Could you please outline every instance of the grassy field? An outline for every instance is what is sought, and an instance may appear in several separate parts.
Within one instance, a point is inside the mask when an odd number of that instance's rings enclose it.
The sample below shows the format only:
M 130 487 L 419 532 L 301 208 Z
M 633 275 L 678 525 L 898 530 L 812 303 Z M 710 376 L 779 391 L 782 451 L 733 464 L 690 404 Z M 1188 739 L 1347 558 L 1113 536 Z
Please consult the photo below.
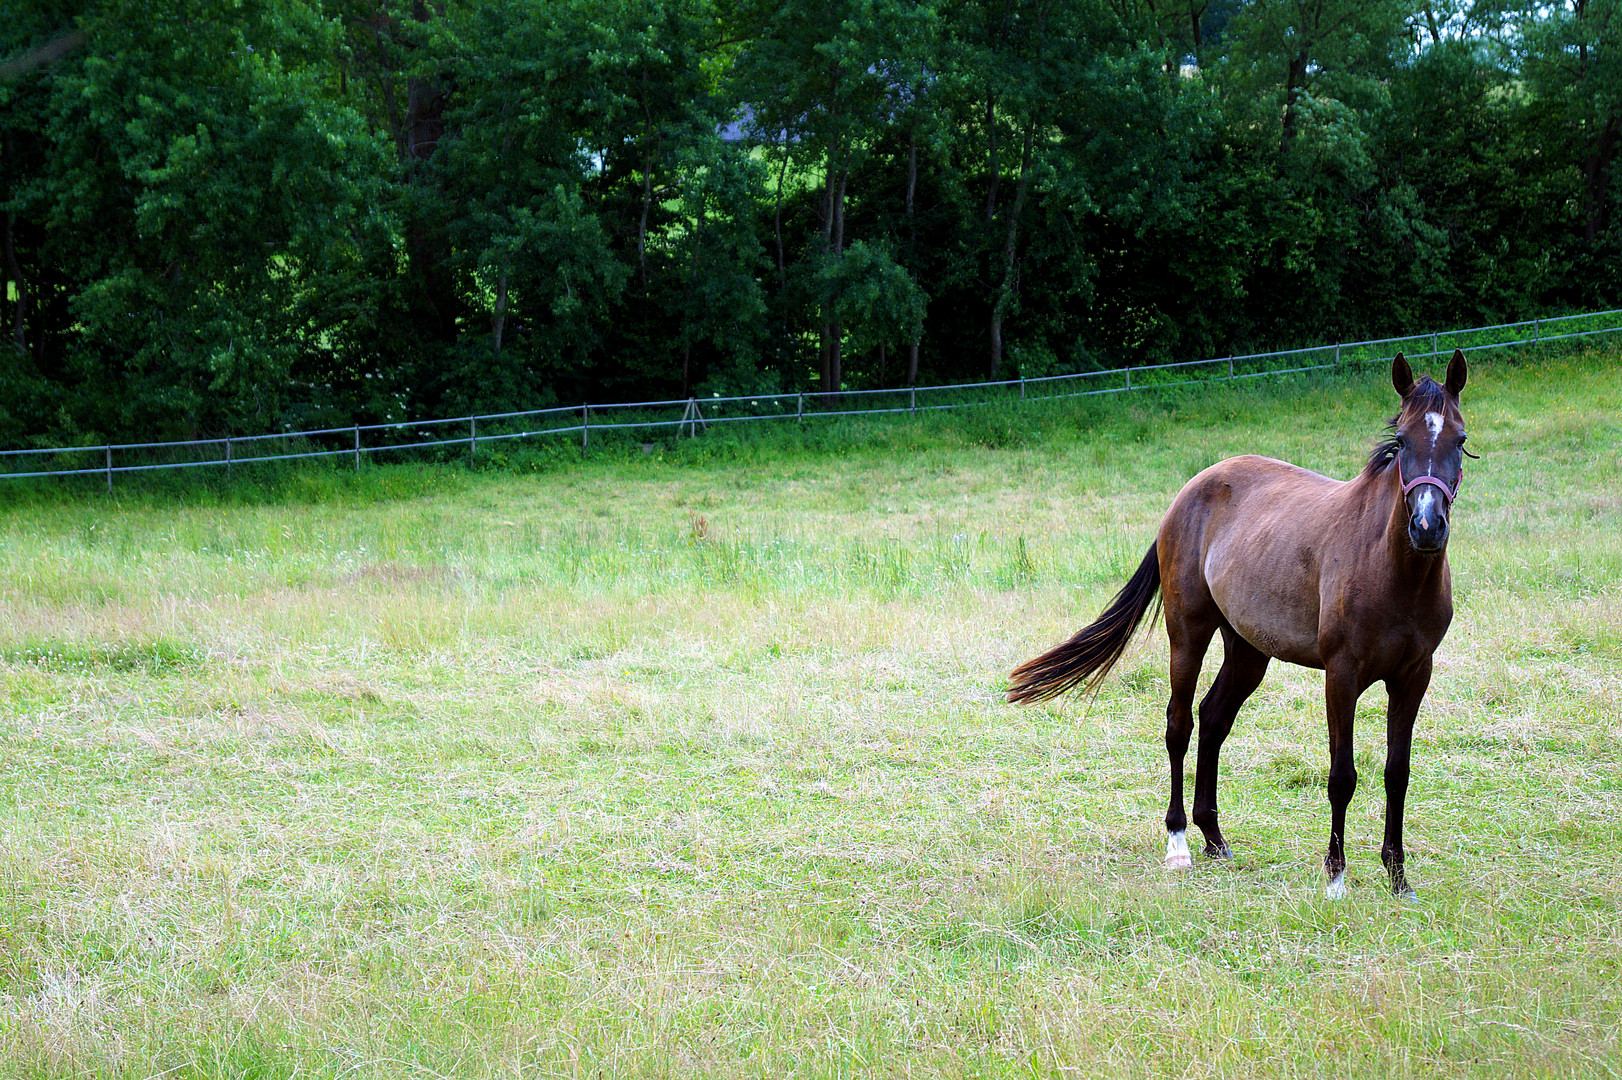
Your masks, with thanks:
M 1458 611 L 1419 721 L 1408 815 L 1409 872 L 1420 900 L 1397 903 L 1379 866 L 1384 697 L 1371 690 L 1359 708 L 1360 789 L 1348 817 L 1349 896 L 1323 898 L 1327 755 L 1319 674 L 1276 664 L 1227 742 L 1220 793 L 1234 862 L 1163 871 L 1165 644 L 1159 631 L 1135 648 L 1096 698 L 1021 709 L 1000 700 L 1008 670 L 1091 619 L 1138 562 L 1172 493 L 1200 467 L 1237 452 L 1266 452 L 1343 478 L 1354 474 L 1395 401 L 1383 367 L 1352 376 L 1038 407 L 731 442 L 714 434 L 654 456 L 618 452 L 476 472 L 448 466 L 279 474 L 262 485 L 99 494 L 17 487 L 0 490 L 0 1074 L 19 1077 L 1224 1076 L 1615 1076 L 1622 1068 L 1622 885 L 1615 840 L 1622 801 L 1622 361 L 1613 353 L 1510 359 L 1478 355 L 1465 398 L 1474 450 L 1450 541 Z

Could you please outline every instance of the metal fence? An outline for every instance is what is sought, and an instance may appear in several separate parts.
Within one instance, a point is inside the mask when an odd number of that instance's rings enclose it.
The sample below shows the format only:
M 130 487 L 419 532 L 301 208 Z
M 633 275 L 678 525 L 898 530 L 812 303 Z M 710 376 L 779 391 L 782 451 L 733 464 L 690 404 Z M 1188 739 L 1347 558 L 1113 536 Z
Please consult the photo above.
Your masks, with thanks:
M 470 459 L 480 447 L 511 440 L 579 438 L 582 448 L 589 447 L 593 432 L 694 435 L 710 425 L 922 412 L 1018 401 L 1048 400 L 1346 368 L 1388 359 L 1399 350 L 1415 360 L 1446 355 L 1456 348 L 1472 351 L 1539 344 L 1622 332 L 1622 309 L 1481 327 L 1157 365 L 1002 381 L 832 393 L 803 392 L 559 407 L 442 419 L 352 426 L 211 439 L 0 451 L 0 479 L 104 474 L 110 492 L 115 474 L 169 469 L 214 468 L 311 458 L 352 458 L 357 471 L 368 460 L 386 460 L 426 449 L 466 446 Z

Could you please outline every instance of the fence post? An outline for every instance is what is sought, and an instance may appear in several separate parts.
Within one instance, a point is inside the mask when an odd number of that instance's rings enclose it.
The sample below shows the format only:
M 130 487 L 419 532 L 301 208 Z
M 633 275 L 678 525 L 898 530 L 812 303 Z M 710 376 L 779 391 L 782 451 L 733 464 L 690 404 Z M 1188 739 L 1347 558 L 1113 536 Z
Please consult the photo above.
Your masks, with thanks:
M 1228 377 L 1231 381 L 1234 377 L 1234 368 L 1233 357 L 1231 356 L 1227 359 L 1228 367 Z
M 477 446 L 476 425 L 476 417 L 470 417 L 470 445 L 469 460 L 470 466 L 473 464 Z
M 354 426 L 354 446 L 355 468 L 358 473 L 361 468 L 361 451 L 360 428 L 358 424 Z
M 909 414 L 915 414 L 916 410 L 916 387 L 912 385 L 909 389 Z
M 1535 317 L 1535 335 L 1534 342 L 1535 346 L 1540 346 L 1541 336 L 1541 317 Z
M 226 450 L 227 478 L 230 479 L 232 475 L 232 440 L 228 437 L 225 442 Z
M 797 394 L 797 423 L 803 423 L 803 412 L 804 394 L 801 392 Z
M 1432 338 L 1433 338 L 1431 354 L 1433 356 L 1437 354 L 1437 341 L 1438 335 L 1437 331 L 1433 330 Z
M 1341 364 L 1341 345 L 1337 342 L 1335 346 L 1335 355 L 1334 366 L 1338 369 Z
M 584 403 L 582 413 L 583 417 L 582 428 L 582 451 L 585 452 L 588 446 L 589 440 L 589 403 Z
M 1020 399 L 1022 402 L 1026 400 L 1026 380 L 1023 374 L 1020 378 Z
M 112 493 L 112 481 L 113 477 L 112 468 L 112 449 L 109 444 L 105 449 L 106 454 L 107 490 L 110 496 Z
M 1129 367 L 1125 369 L 1125 390 L 1131 390 L 1131 369 Z

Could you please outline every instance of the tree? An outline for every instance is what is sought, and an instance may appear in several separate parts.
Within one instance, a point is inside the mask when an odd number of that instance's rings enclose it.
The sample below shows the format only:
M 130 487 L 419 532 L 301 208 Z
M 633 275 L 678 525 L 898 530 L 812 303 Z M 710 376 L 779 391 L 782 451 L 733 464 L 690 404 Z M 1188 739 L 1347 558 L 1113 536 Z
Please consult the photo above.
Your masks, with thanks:
M 1570 0 L 1552 7 L 1535 9 L 1540 17 L 1523 19 L 1521 36 L 1521 68 L 1534 94 L 1545 108 L 1543 130 L 1565 144 L 1556 150 L 1577 166 L 1581 179 L 1581 226 L 1583 239 L 1591 248 L 1600 245 L 1611 229 L 1617 197 L 1611 183 L 1622 144 L 1622 4 L 1615 0 Z
M 160 438 L 276 425 L 293 392 L 290 383 L 300 358 L 369 301 L 365 264 L 372 250 L 389 245 L 389 224 L 376 213 L 380 149 L 353 114 L 331 99 L 324 62 L 336 39 L 336 27 L 312 8 L 295 1 L 256 7 L 249 14 L 218 0 L 183 0 L 156 14 L 147 6 L 109 0 L 86 7 L 76 21 L 86 45 L 52 67 L 27 75 L 16 91 L 40 135 L 7 186 L 8 258 L 23 295 L 40 297 L 18 318 L 17 333 L 34 343 L 34 366 L 52 385 L 51 420 L 58 438 L 117 431 Z M 7 124 L 8 145 L 29 138 Z
M 773 216 L 783 301 L 797 293 L 813 302 L 819 346 L 818 382 L 824 393 L 836 394 L 842 386 L 845 339 L 840 291 L 854 271 L 840 265 L 855 237 L 846 229 L 853 181 L 868 166 L 880 141 L 902 121 L 912 88 L 926 80 L 923 45 L 933 32 L 934 6 L 890 0 L 795 0 L 750 8 L 749 21 L 757 28 L 739 53 L 733 69 L 733 95 L 753 108 L 753 130 L 762 137 L 777 166 L 779 192 Z M 814 206 L 815 233 L 801 238 L 795 254 L 800 264 L 798 290 L 788 289 L 789 259 L 782 235 L 781 185 L 794 165 L 821 173 Z

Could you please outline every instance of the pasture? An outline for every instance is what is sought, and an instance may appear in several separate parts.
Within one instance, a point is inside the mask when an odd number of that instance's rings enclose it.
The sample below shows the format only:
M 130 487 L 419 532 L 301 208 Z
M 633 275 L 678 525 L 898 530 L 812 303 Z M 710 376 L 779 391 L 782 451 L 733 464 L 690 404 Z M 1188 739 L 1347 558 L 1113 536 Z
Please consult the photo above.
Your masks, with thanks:
M 1359 788 L 1347 820 L 1348 896 L 1324 899 L 1327 752 L 1319 673 L 1275 663 L 1226 744 L 1219 792 L 1234 861 L 1165 872 L 1164 634 L 1139 641 L 1096 697 L 1020 708 L 1001 701 L 1008 670 L 1091 620 L 1137 565 L 1171 496 L 1198 468 L 1238 452 L 1265 452 L 1343 479 L 1355 474 L 1396 402 L 1384 365 L 1351 375 L 846 427 L 847 449 L 707 437 L 655 455 L 607 452 L 530 471 L 419 467 L 286 474 L 265 485 L 99 494 L 15 487 L 0 492 L 0 1075 L 43 1078 L 764 1077 L 1615 1076 L 1622 1068 L 1622 883 L 1615 842 L 1622 805 L 1622 367 L 1615 352 L 1508 359 L 1477 353 L 1463 404 L 1474 451 L 1450 540 L 1457 612 L 1417 726 L 1406 836 L 1414 903 L 1393 899 L 1379 861 L 1384 693 L 1372 688 L 1358 709 Z

